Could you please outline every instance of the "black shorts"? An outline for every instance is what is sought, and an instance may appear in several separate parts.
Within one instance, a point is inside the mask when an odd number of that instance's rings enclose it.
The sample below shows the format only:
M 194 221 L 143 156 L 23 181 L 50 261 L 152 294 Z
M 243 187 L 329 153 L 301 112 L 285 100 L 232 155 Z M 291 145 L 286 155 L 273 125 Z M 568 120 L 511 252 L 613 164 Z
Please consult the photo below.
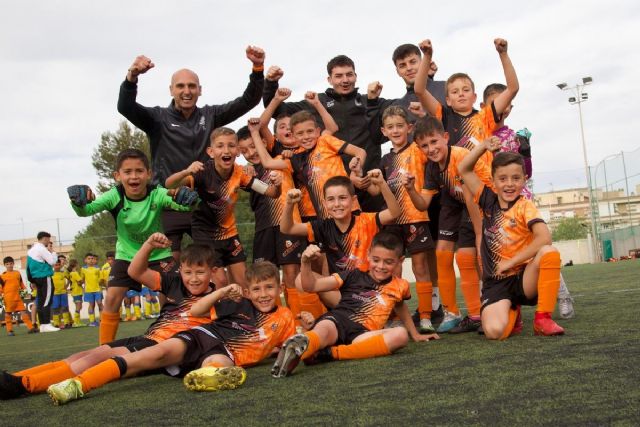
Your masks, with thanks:
M 405 248 L 405 249 L 409 254 L 413 254 L 430 250 L 435 249 L 435 244 L 431 235 L 428 221 L 424 221 L 422 222 L 407 224 L 394 224 L 385 226 L 383 230 L 402 236 Z
M 285 235 L 280 232 L 278 226 L 274 226 L 256 232 L 254 236 L 253 249 L 253 262 L 262 261 L 269 261 L 279 266 L 289 264 L 300 264 L 302 253 L 307 245 L 306 238 L 297 236 Z
M 233 356 L 224 345 L 220 339 L 206 328 L 200 326 L 176 334 L 171 338 L 176 338 L 181 340 L 186 343 L 187 348 L 182 362 L 178 365 L 167 367 L 166 371 L 170 376 L 181 377 L 194 370 L 200 368 L 204 360 L 211 355 L 220 354 L 225 356 L 233 360 Z
M 456 243 L 457 248 L 473 248 L 476 246 L 475 233 L 470 217 L 466 208 L 461 206 L 456 206 L 444 204 L 441 208 L 439 219 L 439 224 L 438 239 Z
M 348 313 L 342 310 L 330 310 L 322 315 L 317 319 L 316 324 L 323 320 L 330 320 L 335 324 L 338 334 L 338 338 L 335 345 L 345 344 L 346 345 L 350 344 L 359 336 L 369 331 L 362 325 L 350 319 Z
M 206 245 L 210 246 L 214 251 L 216 258 L 216 265 L 219 267 L 226 267 L 226 266 L 247 261 L 246 260 L 246 254 L 241 243 L 238 235 L 222 240 L 213 240 L 211 233 L 201 229 L 193 228 L 193 237 L 194 243 Z
M 125 347 L 131 352 L 141 351 L 146 348 L 151 347 L 158 344 L 157 342 L 151 339 L 147 338 L 143 336 L 134 336 L 113 341 L 105 344 L 112 348 L 121 347 Z
M 533 306 L 537 305 L 537 297 L 530 299 L 525 295 L 523 288 L 523 281 L 524 269 L 517 274 L 501 279 L 493 279 L 491 278 L 483 280 L 481 295 L 482 309 L 501 300 L 507 299 L 511 301 L 512 309 L 519 305 Z
M 124 287 L 139 292 L 142 290 L 141 284 L 132 279 L 127 272 L 130 262 L 124 260 L 116 259 L 111 269 L 107 286 L 110 287 Z M 178 272 L 178 266 L 172 256 L 161 260 L 153 261 L 149 262 L 149 268 L 155 271 L 167 273 L 168 272 Z
M 440 193 L 433 195 L 427 211 L 429 220 L 428 224 L 429 224 L 430 233 L 433 239 L 437 240 L 439 236 L 438 232 L 439 230 L 439 219 L 441 206 L 440 199 Z
M 185 233 L 192 236 L 192 228 L 191 226 L 192 212 L 181 212 L 169 210 L 164 210 L 161 215 L 161 220 L 164 233 L 169 239 L 171 242 L 171 247 L 172 251 L 180 251 L 182 239 Z

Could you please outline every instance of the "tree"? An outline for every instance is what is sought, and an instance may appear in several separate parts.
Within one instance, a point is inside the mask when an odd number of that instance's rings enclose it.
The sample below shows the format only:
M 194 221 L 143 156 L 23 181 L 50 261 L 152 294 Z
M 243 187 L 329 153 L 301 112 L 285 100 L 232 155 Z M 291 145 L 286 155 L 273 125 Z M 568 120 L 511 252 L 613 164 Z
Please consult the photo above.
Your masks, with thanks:
M 562 218 L 555 227 L 552 233 L 552 241 L 570 240 L 585 239 L 587 236 L 587 227 L 584 218 L 576 217 L 569 218 Z
M 127 148 L 138 148 L 150 156 L 149 142 L 145 134 L 139 130 L 133 128 L 125 121 L 121 121 L 116 132 L 107 131 L 102 134 L 100 142 L 92 155 L 92 164 L 99 178 L 97 193 L 103 193 L 115 185 L 113 174 L 118 153 Z M 75 236 L 73 257 L 81 261 L 88 251 L 96 254 L 103 260 L 106 252 L 115 250 L 116 234 L 115 223 L 110 213 L 106 212 L 93 217 L 89 225 Z

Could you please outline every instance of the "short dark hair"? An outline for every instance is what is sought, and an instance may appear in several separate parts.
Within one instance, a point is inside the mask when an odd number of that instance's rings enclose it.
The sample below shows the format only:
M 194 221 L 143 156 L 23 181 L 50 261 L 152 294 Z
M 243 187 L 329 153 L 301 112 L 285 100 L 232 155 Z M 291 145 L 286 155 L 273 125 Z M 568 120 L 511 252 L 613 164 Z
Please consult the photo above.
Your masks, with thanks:
M 492 176 L 494 175 L 496 170 L 500 167 L 507 166 L 511 164 L 515 164 L 520 165 L 522 169 L 524 174 L 526 175 L 526 171 L 523 157 L 521 154 L 513 152 L 500 152 L 495 154 L 491 165 L 491 172 Z
M 382 123 L 384 126 L 384 121 L 389 117 L 397 116 L 402 117 L 405 121 L 405 122 L 409 123 L 407 111 L 402 107 L 398 105 L 391 105 L 385 109 L 382 115 Z
M 105 255 L 108 259 L 110 257 L 114 258 L 115 256 L 115 252 L 113 251 L 107 251 Z
M 355 65 L 352 59 L 345 55 L 338 55 L 330 60 L 327 64 L 327 72 L 330 77 L 332 73 L 332 70 L 336 67 L 344 66 L 348 66 L 352 67 L 355 72 Z
M 454 73 L 447 79 L 445 87 L 445 94 L 448 94 L 448 86 L 455 81 L 460 79 L 464 79 L 469 80 L 470 84 L 471 82 L 472 89 L 475 93 L 475 85 L 473 81 L 469 76 L 468 74 L 464 73 Z
M 51 234 L 47 232 L 43 231 L 39 231 L 37 235 L 37 239 L 38 241 L 42 239 L 43 238 L 50 238 L 51 236 Z
M 483 94 L 483 102 L 486 103 L 488 97 L 494 94 L 498 94 L 504 92 L 507 88 L 507 86 L 503 84 L 499 83 L 494 83 L 490 84 L 484 89 Z
M 66 261 L 67 257 L 65 255 L 61 254 L 57 257 L 59 262 L 60 259 L 65 259 Z
M 238 141 L 242 140 L 249 139 L 251 138 L 251 134 L 249 130 L 248 126 L 243 126 L 236 132 Z
M 69 261 L 68 270 L 71 271 L 78 266 L 79 263 L 78 262 L 76 259 L 72 259 Z
M 120 169 L 124 161 L 130 159 L 137 159 L 141 160 L 147 170 L 150 169 L 150 163 L 148 158 L 146 154 L 142 151 L 138 149 L 133 148 L 129 148 L 122 151 L 117 155 L 115 169 L 116 171 Z
M 313 121 L 316 127 L 318 126 L 315 115 L 309 111 L 303 110 L 295 113 L 291 116 L 290 123 L 290 127 L 293 131 L 294 126 L 307 121 Z
M 349 178 L 345 176 L 333 176 L 326 181 L 323 187 L 323 196 L 325 195 L 328 188 L 337 186 L 341 186 L 346 188 L 351 196 L 355 196 L 355 188 L 353 184 Z
M 268 261 L 257 261 L 247 267 L 245 274 L 245 279 L 249 284 L 259 282 L 265 280 L 271 279 L 275 279 L 276 284 L 280 285 L 280 274 L 277 266 L 275 266 L 272 262 Z
M 413 54 L 417 54 L 421 58 L 421 52 L 418 46 L 411 44 L 402 44 L 395 49 L 392 55 L 392 60 L 395 66 L 397 61 L 401 60 Z
M 85 258 L 90 257 L 90 256 L 92 257 L 96 257 L 97 259 L 97 255 L 91 252 L 87 252 L 84 257 Z
M 415 124 L 414 131 L 414 140 L 420 139 L 427 136 L 437 133 L 444 134 L 445 132 L 442 122 L 438 119 L 432 116 L 427 115 L 427 116 L 418 119 Z
M 211 268 L 215 267 L 217 258 L 215 253 L 209 245 L 197 244 L 191 244 L 181 250 L 180 259 L 181 264 L 204 266 L 211 267 Z
M 11 262 L 15 262 L 13 257 L 9 256 L 5 257 L 4 256 L 3 263 L 4 264 Z
M 370 246 L 370 250 L 378 246 L 382 247 L 389 250 L 395 251 L 398 257 L 401 257 L 404 253 L 404 244 L 401 238 L 397 234 L 387 231 L 381 231 L 374 236 Z

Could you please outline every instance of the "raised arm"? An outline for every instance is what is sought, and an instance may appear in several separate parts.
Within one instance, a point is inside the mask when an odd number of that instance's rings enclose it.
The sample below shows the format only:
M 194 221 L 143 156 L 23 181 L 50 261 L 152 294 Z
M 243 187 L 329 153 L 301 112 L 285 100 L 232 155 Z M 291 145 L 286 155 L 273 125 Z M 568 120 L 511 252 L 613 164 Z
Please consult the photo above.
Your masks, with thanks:
M 303 253 L 301 259 L 300 282 L 302 289 L 306 292 L 324 292 L 334 290 L 338 288 L 339 284 L 335 277 L 332 276 L 324 277 L 319 276 L 311 270 L 313 262 L 321 257 L 321 251 L 319 247 L 315 245 L 309 245 Z
M 488 150 L 494 152 L 500 149 L 501 143 L 499 138 L 494 136 L 494 137 L 489 138 L 475 146 L 471 152 L 463 158 L 458 167 L 460 173 L 463 179 L 464 183 L 470 191 L 472 195 L 476 195 L 484 184 L 476 174 L 474 170 L 475 165 L 483 154 Z
M 332 135 L 338 132 L 339 128 L 337 124 L 333 118 L 328 112 L 324 106 L 320 101 L 316 92 L 308 91 L 305 95 L 305 100 L 317 111 L 321 118 L 323 122 L 325 128 L 322 132 L 322 135 Z
M 291 90 L 287 88 L 279 88 L 276 92 L 274 97 L 264 110 L 260 117 L 260 135 L 265 138 L 269 139 L 273 136 L 269 128 L 269 124 L 273 116 L 278 108 L 285 100 L 289 98 L 291 94 Z M 271 68 L 269 69 L 270 73 L 271 73 Z
M 409 173 L 406 173 L 401 176 L 402 184 L 405 188 L 412 202 L 416 208 L 421 211 L 426 211 L 430 204 L 433 197 L 431 193 L 424 194 L 419 192 L 415 187 L 415 176 Z
M 505 109 L 509 106 L 519 90 L 519 82 L 513 65 L 507 51 L 508 45 L 506 40 L 499 38 L 494 40 L 495 47 L 499 55 L 506 81 L 507 88 L 493 100 L 496 113 L 501 116 Z
M 287 193 L 286 201 L 280 221 L 280 233 L 285 234 L 306 237 L 307 235 L 307 225 L 300 223 L 294 223 L 293 216 L 293 209 L 295 209 L 297 204 L 301 201 L 301 191 L 298 189 L 290 189 Z
M 414 84 L 414 91 L 424 109 L 431 115 L 435 116 L 440 105 L 437 99 L 427 90 L 428 76 L 432 60 L 433 50 L 430 40 L 426 39 L 419 43 L 419 47 L 423 54 L 422 58 L 416 77 Z
M 163 248 L 167 248 L 171 246 L 170 240 L 163 233 L 154 233 L 145 241 L 132 260 L 127 270 L 128 275 L 137 282 L 143 284 L 153 290 L 158 290 L 160 287 L 160 273 L 149 268 L 148 260 L 152 252 L 156 249 Z
M 118 112 L 130 121 L 137 127 L 146 132 L 151 132 L 154 122 L 153 109 L 141 105 L 136 102 L 138 76 L 145 73 L 156 65 L 150 59 L 144 55 L 140 55 L 135 58 L 132 64 L 128 69 L 125 81 L 121 84 L 117 106 Z
M 242 297 L 243 291 L 241 286 L 237 284 L 231 284 L 227 286 L 210 293 L 199 299 L 191 306 L 190 313 L 192 316 L 203 317 L 209 313 L 214 304 L 224 298 L 228 298 L 239 302 Z
M 169 189 L 176 188 L 180 186 L 187 185 L 188 187 L 189 178 L 198 172 L 202 171 L 204 167 L 203 163 L 199 161 L 195 161 L 187 168 L 181 171 L 175 173 L 168 177 L 165 183 L 165 187 Z
M 96 198 L 90 187 L 83 185 L 75 185 L 67 188 L 67 191 L 71 202 L 71 206 L 78 216 L 83 217 L 90 216 L 103 211 L 111 209 L 116 206 L 120 199 L 117 189 L 113 188 L 106 192 Z
M 380 223 L 384 225 L 393 223 L 401 214 L 401 208 L 399 204 L 384 178 L 382 171 L 378 169 L 374 169 L 368 172 L 372 185 L 378 187 L 382 195 L 387 206 L 387 208 L 381 211 L 379 214 Z
M 257 152 L 263 167 L 267 169 L 276 170 L 288 169 L 287 161 L 281 159 L 275 159 L 270 155 L 263 142 L 260 133 L 260 119 L 253 118 L 248 120 L 248 127 Z

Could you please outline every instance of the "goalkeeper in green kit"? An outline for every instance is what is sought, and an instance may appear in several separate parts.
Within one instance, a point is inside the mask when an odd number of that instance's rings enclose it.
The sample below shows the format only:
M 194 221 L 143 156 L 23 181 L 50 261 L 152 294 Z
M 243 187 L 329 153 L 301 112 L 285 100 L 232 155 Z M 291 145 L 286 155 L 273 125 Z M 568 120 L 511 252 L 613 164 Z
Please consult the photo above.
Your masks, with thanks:
M 141 285 L 128 276 L 127 270 L 131 260 L 150 235 L 161 230 L 161 212 L 166 209 L 181 211 L 191 211 L 198 201 L 197 193 L 185 187 L 170 190 L 160 187 L 150 187 L 151 173 L 148 157 L 141 151 L 136 149 L 125 149 L 117 155 L 115 176 L 118 185 L 96 198 L 88 186 L 74 185 L 67 189 L 71 201 L 72 207 L 79 216 L 89 216 L 108 210 L 115 218 L 117 234 L 116 260 L 112 267 L 108 281 L 107 293 L 104 304 L 99 333 L 100 345 L 114 340 L 118 329 L 120 318 L 120 307 L 126 292 L 130 289 L 140 291 Z M 149 258 L 149 267 L 155 270 L 167 272 L 175 269 L 174 262 L 170 248 L 154 249 Z

